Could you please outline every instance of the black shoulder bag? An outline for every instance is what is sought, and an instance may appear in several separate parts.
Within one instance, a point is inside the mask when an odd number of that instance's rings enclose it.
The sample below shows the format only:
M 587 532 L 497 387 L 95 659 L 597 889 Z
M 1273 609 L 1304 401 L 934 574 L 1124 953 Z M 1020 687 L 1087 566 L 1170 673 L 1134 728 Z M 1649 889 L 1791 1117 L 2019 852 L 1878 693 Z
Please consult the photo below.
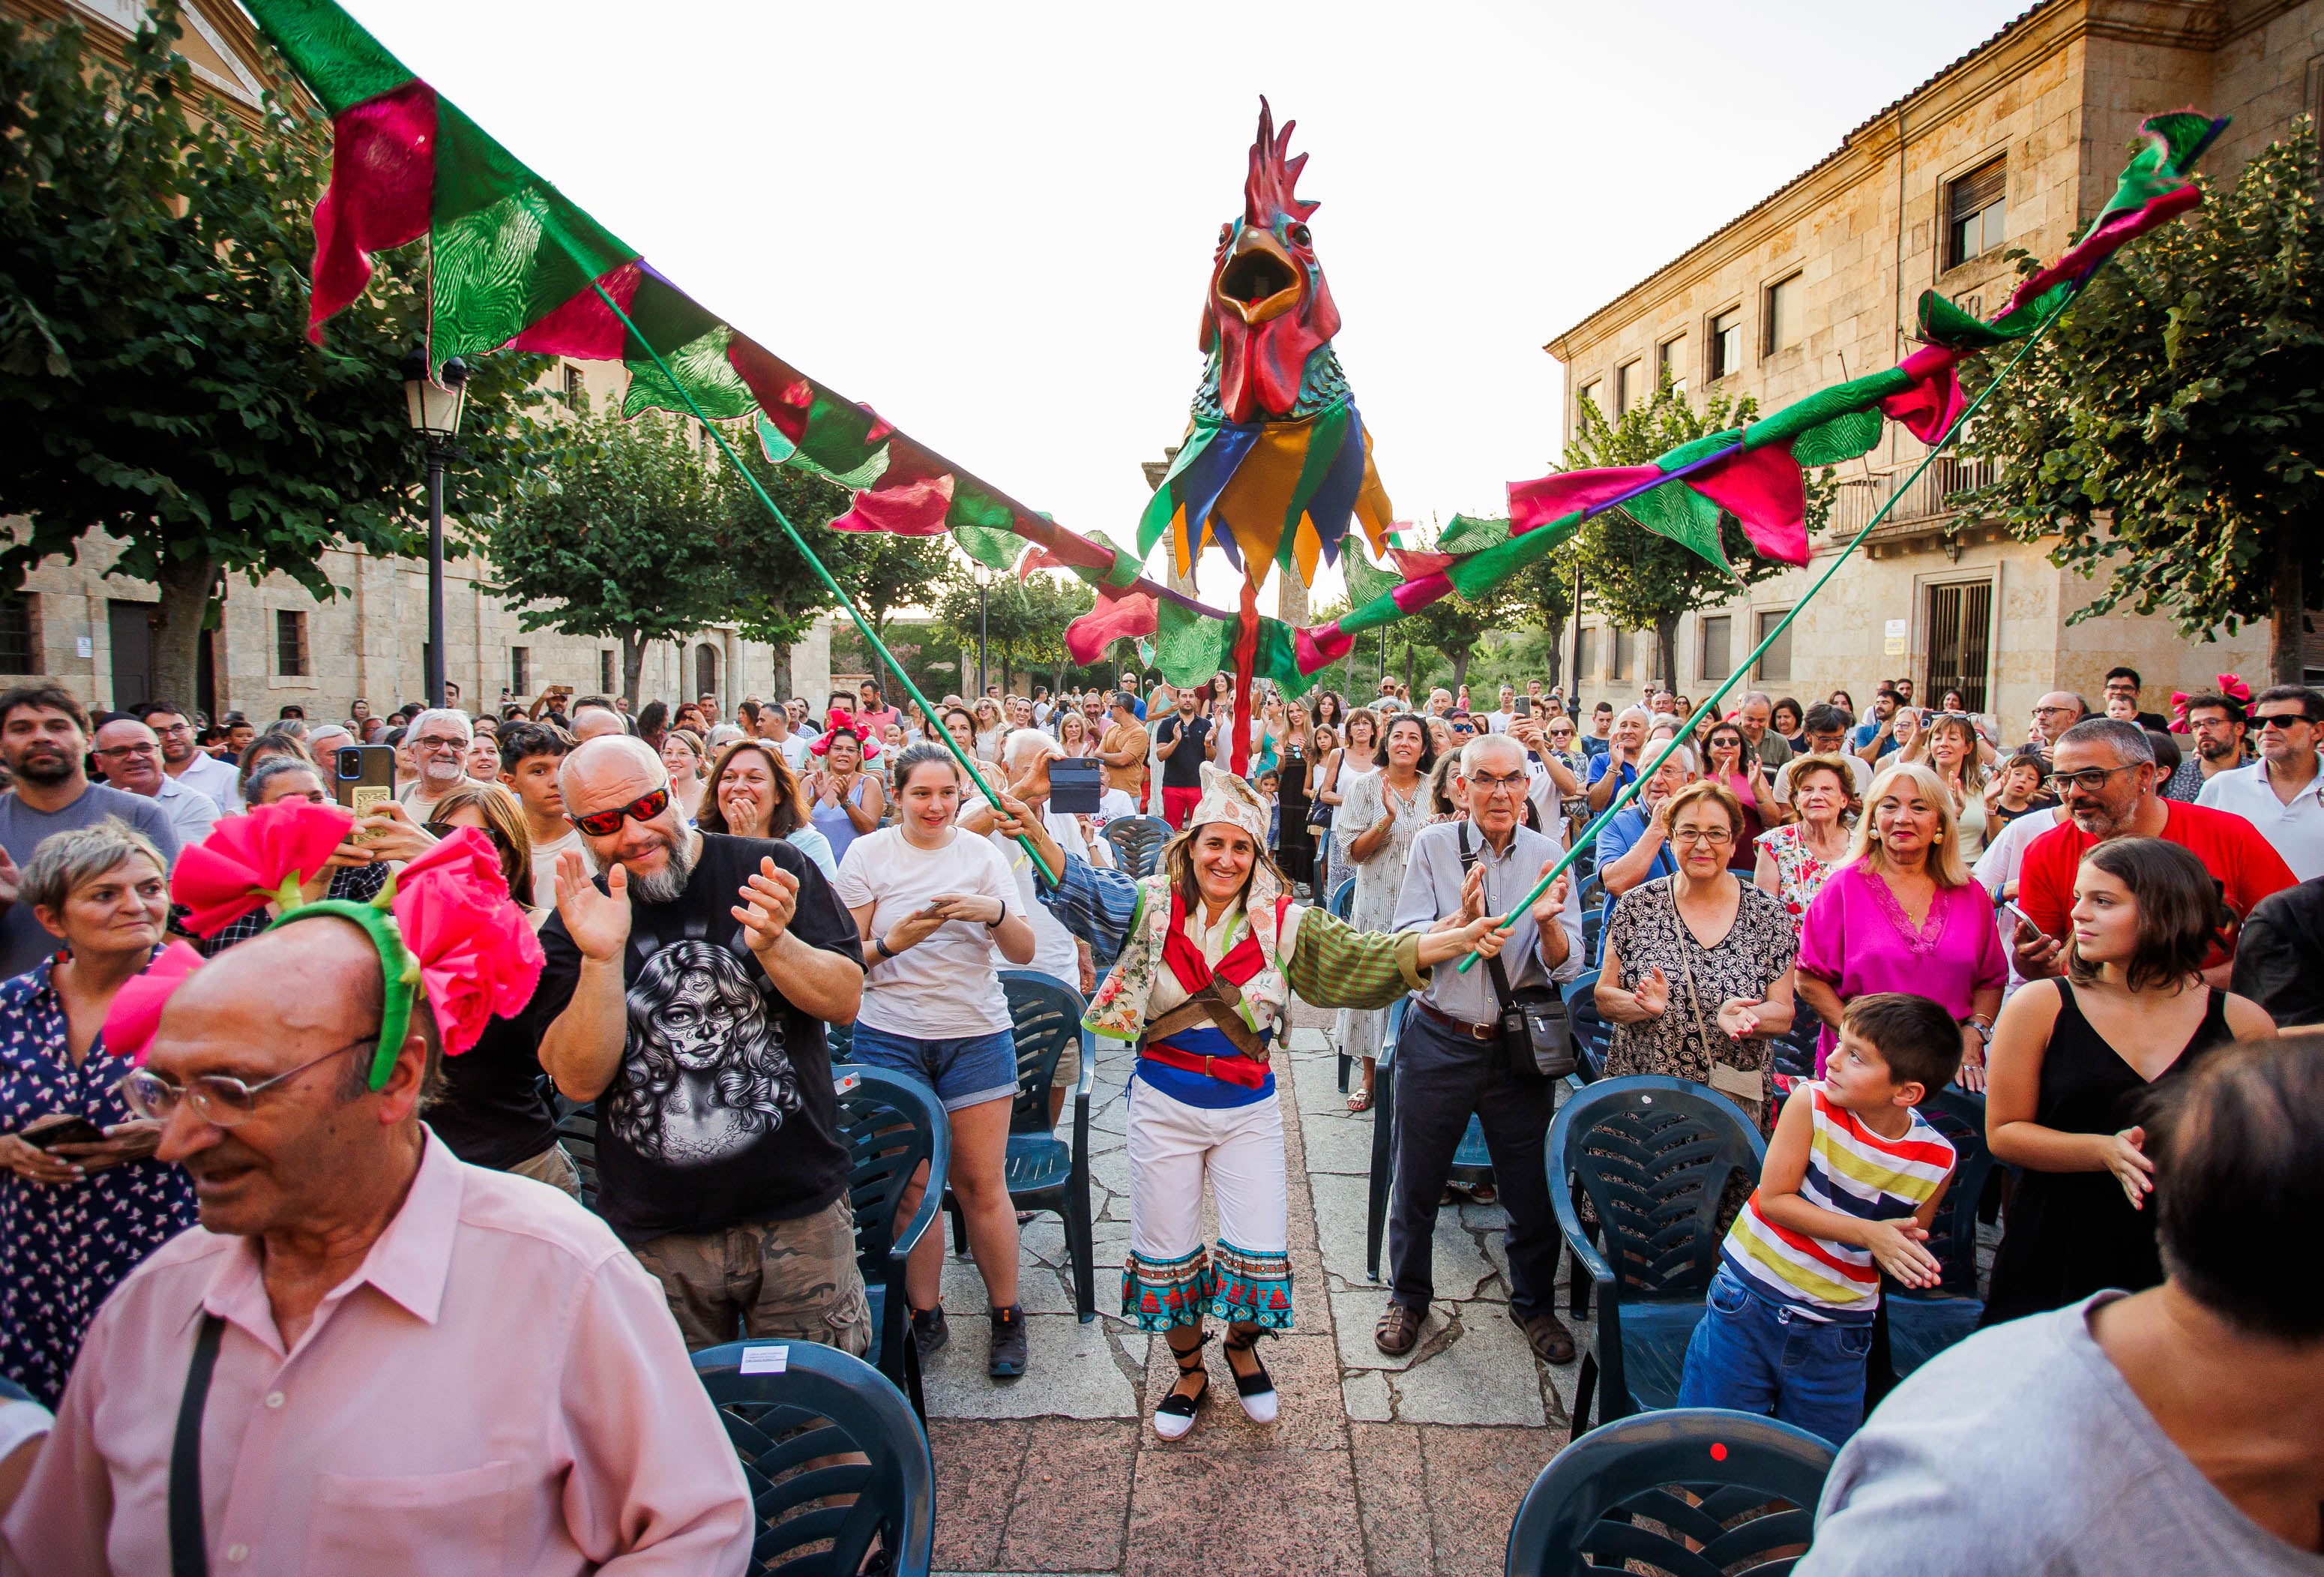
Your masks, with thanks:
M 1513 991 L 1499 956 L 1485 961 L 1500 1011 L 1501 1046 L 1512 1075 L 1521 1081 L 1539 1082 L 1569 1076 L 1576 1068 L 1566 1004 L 1554 987 L 1528 987 L 1521 993 Z M 1471 845 L 1471 824 L 1464 818 L 1458 823 L 1463 883 L 1480 856 Z

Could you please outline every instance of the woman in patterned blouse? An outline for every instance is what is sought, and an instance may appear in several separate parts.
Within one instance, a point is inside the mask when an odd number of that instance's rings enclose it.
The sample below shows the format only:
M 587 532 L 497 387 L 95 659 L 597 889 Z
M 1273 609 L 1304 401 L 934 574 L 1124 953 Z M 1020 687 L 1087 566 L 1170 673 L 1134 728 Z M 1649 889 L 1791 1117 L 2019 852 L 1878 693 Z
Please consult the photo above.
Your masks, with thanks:
M 66 945 L 55 957 L 0 985 L 0 1371 L 48 1406 L 58 1402 L 89 1320 L 115 1286 L 157 1247 L 196 1222 L 194 1192 L 182 1170 L 152 1158 L 161 1125 L 134 1117 L 115 1088 L 129 1066 L 105 1048 L 99 1032 L 118 988 L 146 967 L 163 939 L 169 905 L 163 860 L 150 842 L 115 819 L 44 840 L 23 871 L 18 900 Z M 98 1141 L 39 1144 L 43 1131 L 78 1119 L 104 1130 Z
M 1797 928 L 1825 881 L 1847 855 L 1850 827 L 1859 808 L 1851 772 L 1840 757 L 1810 756 L 1790 765 L 1791 788 L 1799 820 L 1758 835 L 1754 881 L 1758 889 L 1776 896 Z

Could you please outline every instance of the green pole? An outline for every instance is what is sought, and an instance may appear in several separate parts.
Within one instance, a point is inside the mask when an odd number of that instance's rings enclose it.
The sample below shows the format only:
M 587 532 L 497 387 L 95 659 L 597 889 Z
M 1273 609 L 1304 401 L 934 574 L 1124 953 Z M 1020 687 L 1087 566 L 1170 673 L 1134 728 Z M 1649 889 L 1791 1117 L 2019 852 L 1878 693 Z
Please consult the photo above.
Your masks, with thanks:
M 797 547 L 825 589 L 840 603 L 866 642 L 936 726 L 935 733 L 997 814 L 1001 809 L 998 793 L 985 781 L 973 760 L 950 735 L 933 706 L 809 546 L 735 452 L 718 426 L 706 416 L 657 350 L 601 283 L 593 283 L 593 290 L 652 357 L 656 366 L 684 401 L 776 523 Z M 1063 879 L 1063 871 L 1051 873 L 1035 844 L 1027 837 L 1017 838 L 1037 868 L 1055 881 Z
M 1883 504 L 1729 676 L 1702 705 L 1713 709 L 1749 672 L 1767 649 L 1786 631 L 1800 612 L 1815 597 L 1937 456 L 1950 446 L 1969 420 L 2039 341 L 2074 298 L 2068 296 L 2044 318 L 2009 362 L 1978 395 Z M 1607 824 L 1635 799 L 1655 771 L 1683 743 L 1687 731 L 1683 729 L 1669 740 L 1649 766 L 1643 767 L 1630 784 L 1623 788 L 1550 870 L 1495 928 L 1506 934 L 1519 913 L 1529 909 L 1570 867 L 1585 844 L 1592 844 Z M 1480 955 L 1472 952 L 1462 958 L 1457 969 L 1464 973 L 1473 968 Z

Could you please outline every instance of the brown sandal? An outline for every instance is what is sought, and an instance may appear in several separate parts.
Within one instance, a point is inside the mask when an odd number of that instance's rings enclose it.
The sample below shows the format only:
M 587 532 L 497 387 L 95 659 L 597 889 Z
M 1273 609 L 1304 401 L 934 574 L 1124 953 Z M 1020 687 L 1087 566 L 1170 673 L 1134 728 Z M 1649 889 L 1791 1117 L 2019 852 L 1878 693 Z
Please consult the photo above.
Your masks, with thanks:
M 1412 1351 L 1416 1346 L 1424 1320 L 1424 1314 L 1394 1302 L 1389 1302 L 1376 1325 L 1374 1341 L 1380 1351 L 1391 1356 L 1401 1357 Z
M 1554 1314 L 1545 1311 L 1523 1316 L 1512 1313 L 1511 1317 L 1519 1326 L 1534 1353 L 1543 1361 L 1554 1365 L 1562 1365 L 1573 1361 L 1576 1349 L 1572 1333 Z

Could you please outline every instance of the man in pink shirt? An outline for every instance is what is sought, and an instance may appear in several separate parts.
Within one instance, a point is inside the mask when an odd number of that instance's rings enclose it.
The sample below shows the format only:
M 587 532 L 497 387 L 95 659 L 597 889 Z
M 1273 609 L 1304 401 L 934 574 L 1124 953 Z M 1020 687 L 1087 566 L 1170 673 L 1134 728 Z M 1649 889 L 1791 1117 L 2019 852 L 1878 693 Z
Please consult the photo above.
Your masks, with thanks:
M 422 1092 L 439 1083 L 436 1019 L 424 1001 L 378 1089 L 366 1077 L 383 1027 L 382 954 L 354 923 L 333 918 L 279 927 L 198 969 L 163 1006 L 135 1098 L 167 1120 L 159 1155 L 185 1167 L 197 1186 L 202 1223 L 167 1244 L 116 1289 L 92 1323 L 48 1443 L 0 1533 L 0 1572 L 42 1577 L 171 1572 L 173 1499 L 198 1509 L 201 1551 L 218 1577 L 392 1574 L 741 1573 L 756 1522 L 738 1460 L 690 1364 L 660 1288 L 604 1224 L 556 1188 L 460 1163 L 420 1121 Z M 173 1437 L 189 1428 L 199 1447 L 173 1466 Z M 207 1393 L 195 1380 L 198 1351 L 215 1342 Z

